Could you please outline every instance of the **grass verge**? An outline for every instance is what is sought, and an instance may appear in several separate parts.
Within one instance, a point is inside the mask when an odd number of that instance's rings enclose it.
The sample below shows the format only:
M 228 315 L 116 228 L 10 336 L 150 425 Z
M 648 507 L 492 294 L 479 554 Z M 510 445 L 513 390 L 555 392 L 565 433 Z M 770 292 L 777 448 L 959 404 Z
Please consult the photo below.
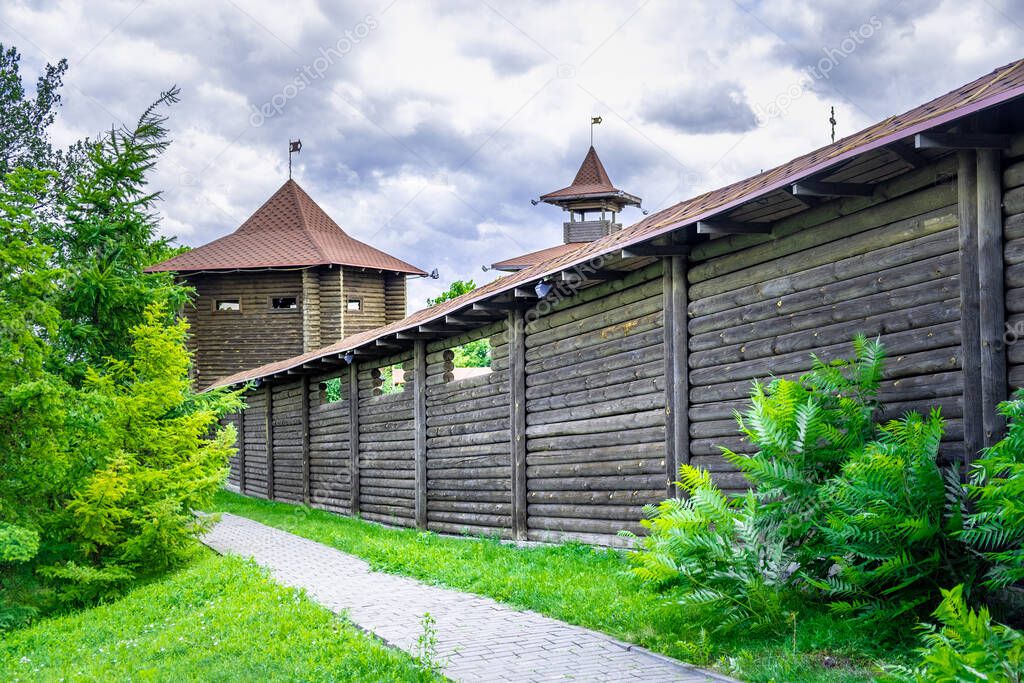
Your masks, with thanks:
M 43 620 L 29 627 L 6 634 L 0 646 L 0 681 L 92 680 L 115 681 L 156 680 L 253 681 L 365 681 L 369 680 L 422 681 L 437 680 L 420 669 L 409 655 L 389 648 L 294 590 L 275 584 L 264 571 L 248 561 L 204 552 L 188 567 L 134 590 L 115 602 Z
M 364 558 L 373 568 L 492 597 L 496 600 L 600 631 L 697 665 L 710 666 L 749 681 L 869 681 L 878 676 L 880 664 L 907 661 L 912 640 L 888 646 L 862 626 L 817 610 L 808 610 L 797 617 L 790 632 L 770 635 L 737 634 L 712 638 L 695 625 L 698 615 L 684 613 L 668 594 L 648 589 L 628 571 L 628 565 L 620 553 L 577 544 L 518 548 L 489 539 L 452 538 L 408 529 L 394 529 L 299 506 L 249 498 L 223 491 L 216 499 L 215 510 L 241 515 Z

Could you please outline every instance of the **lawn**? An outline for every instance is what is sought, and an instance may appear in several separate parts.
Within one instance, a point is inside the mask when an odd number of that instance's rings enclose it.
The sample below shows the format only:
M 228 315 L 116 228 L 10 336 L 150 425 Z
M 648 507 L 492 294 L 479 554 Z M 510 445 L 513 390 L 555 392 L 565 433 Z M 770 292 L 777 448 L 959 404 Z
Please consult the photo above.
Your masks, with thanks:
M 790 632 L 772 635 L 740 634 L 713 638 L 694 625 L 694 615 L 685 613 L 672 603 L 671 596 L 649 590 L 628 572 L 628 565 L 620 553 L 576 544 L 519 548 L 490 539 L 454 538 L 407 529 L 394 529 L 317 510 L 221 492 L 214 509 L 244 516 L 362 557 L 376 569 L 410 576 L 430 582 L 489 596 L 497 600 L 597 630 L 695 664 L 710 666 L 748 681 L 868 681 L 878 676 L 880 663 L 906 661 L 914 644 L 911 634 L 898 645 L 884 646 L 873 631 L 817 610 L 797 616 Z
M 153 583 L 139 587 L 115 602 L 38 622 L 32 626 L 6 634 L 0 646 L 0 681 L 102 680 L 107 681 L 151 680 L 266 681 L 304 680 L 311 681 L 424 681 L 437 679 L 421 670 L 410 656 L 387 647 L 292 589 L 279 586 L 250 561 L 203 552 L 188 566 Z

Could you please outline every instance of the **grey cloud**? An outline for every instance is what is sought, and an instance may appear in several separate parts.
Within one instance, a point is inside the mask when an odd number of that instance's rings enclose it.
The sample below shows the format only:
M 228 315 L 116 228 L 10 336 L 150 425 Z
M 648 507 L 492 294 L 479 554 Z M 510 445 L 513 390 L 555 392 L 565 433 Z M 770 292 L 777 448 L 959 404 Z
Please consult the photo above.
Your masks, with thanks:
M 757 125 L 755 114 L 743 96 L 741 86 L 733 81 L 719 81 L 711 84 L 699 83 L 667 93 L 650 94 L 642 106 L 642 115 L 647 121 L 665 124 L 688 134 L 735 133 L 751 130 Z

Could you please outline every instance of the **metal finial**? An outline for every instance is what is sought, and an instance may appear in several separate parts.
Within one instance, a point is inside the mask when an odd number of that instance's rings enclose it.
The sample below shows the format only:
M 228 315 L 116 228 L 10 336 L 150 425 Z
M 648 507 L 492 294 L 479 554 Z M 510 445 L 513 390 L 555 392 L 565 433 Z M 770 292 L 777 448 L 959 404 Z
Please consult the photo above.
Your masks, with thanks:
M 590 146 L 593 147 L 594 131 L 594 126 L 602 123 L 602 116 L 594 116 L 591 118 L 590 135 Z
M 835 140 L 836 125 L 837 123 L 835 116 L 835 109 L 833 105 L 830 109 L 830 115 L 829 122 L 831 125 L 831 140 L 834 144 Z

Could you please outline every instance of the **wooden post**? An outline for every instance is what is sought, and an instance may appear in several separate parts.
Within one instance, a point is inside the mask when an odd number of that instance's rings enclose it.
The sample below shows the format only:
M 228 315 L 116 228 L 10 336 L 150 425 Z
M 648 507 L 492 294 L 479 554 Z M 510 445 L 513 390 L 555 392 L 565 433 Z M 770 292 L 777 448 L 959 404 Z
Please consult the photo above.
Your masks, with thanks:
M 970 150 L 960 150 L 958 154 L 958 195 L 960 275 L 961 347 L 963 386 L 964 464 L 971 463 L 984 444 L 979 308 L 980 300 L 978 288 L 979 281 L 977 204 L 978 198 L 976 153 Z
M 413 399 L 414 434 L 414 481 L 415 489 L 414 508 L 417 528 L 426 529 L 427 525 L 427 445 L 426 390 L 427 363 L 426 358 L 426 340 L 419 339 L 414 342 Z
M 265 404 L 265 415 L 266 423 L 265 427 L 266 441 L 266 478 L 267 500 L 274 500 L 274 470 L 273 447 L 273 389 L 271 385 L 265 384 L 266 397 Z
M 677 479 L 679 466 L 690 462 L 689 439 L 688 392 L 688 355 L 686 262 L 683 256 L 663 257 L 663 310 L 665 386 L 666 451 L 665 456 L 666 492 L 669 497 L 681 495 L 673 483 Z
M 359 449 L 359 420 L 358 413 L 359 405 L 358 374 L 356 364 L 354 360 L 349 366 L 348 396 L 349 414 L 350 483 L 350 511 L 353 516 L 358 516 L 360 512 L 360 506 L 359 502 L 360 494 Z
M 527 464 L 526 431 L 525 330 L 525 316 L 523 310 L 512 310 L 508 316 L 509 361 L 510 409 L 510 426 L 512 510 L 512 527 L 513 537 L 517 540 L 525 540 L 527 536 Z
M 238 440 L 239 484 L 239 491 L 242 495 L 246 493 L 246 454 L 245 431 L 245 413 L 246 409 L 242 408 L 239 412 L 239 424 L 238 429 L 239 433 Z
M 980 341 L 981 406 L 983 413 L 983 446 L 990 446 L 1001 438 L 1005 429 L 1005 421 L 996 409 L 997 404 L 1007 399 L 1007 365 L 1004 341 L 1005 325 L 1004 254 L 1003 236 L 1001 151 L 985 149 L 977 151 L 977 209 L 978 277 Z
M 302 489 L 303 503 L 308 506 L 310 502 L 310 427 L 309 408 L 310 381 L 308 375 L 303 375 L 301 383 L 301 391 L 300 416 L 302 433 L 301 437 L 302 479 Z

